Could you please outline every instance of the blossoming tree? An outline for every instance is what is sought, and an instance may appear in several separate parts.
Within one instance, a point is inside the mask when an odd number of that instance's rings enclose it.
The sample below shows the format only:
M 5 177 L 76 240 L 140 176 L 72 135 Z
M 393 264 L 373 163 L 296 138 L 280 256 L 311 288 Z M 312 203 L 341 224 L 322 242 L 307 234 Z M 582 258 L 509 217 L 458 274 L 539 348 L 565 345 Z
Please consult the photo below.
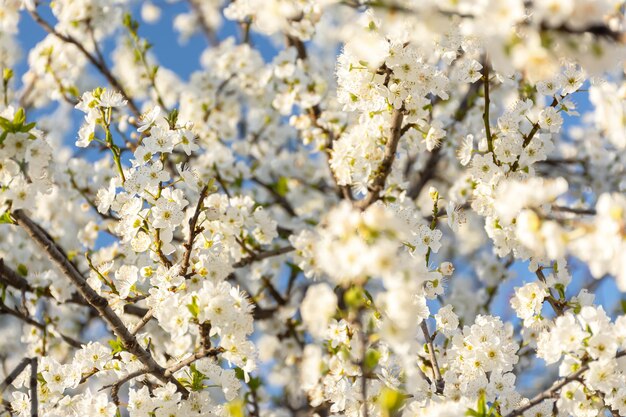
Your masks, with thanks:
M 596 302 L 594 293 L 604 281 L 626 291 L 626 4 L 616 0 L 186 0 L 173 22 L 181 37 L 204 36 L 207 46 L 199 58 L 202 67 L 185 80 L 157 59 L 142 31 L 161 14 L 157 4 L 127 0 L 0 0 L 0 351 L 0 416 L 152 417 L 195 416 L 529 417 L 626 415 L 626 317 L 611 304 Z M 29 65 L 19 72 L 19 19 L 44 29 L 45 37 L 24 54 Z M 221 25 L 239 29 L 237 37 L 220 36 Z M 259 40 L 274 43 L 275 55 L 258 49 Z M 69 121 L 79 113 L 82 123 L 75 129 Z

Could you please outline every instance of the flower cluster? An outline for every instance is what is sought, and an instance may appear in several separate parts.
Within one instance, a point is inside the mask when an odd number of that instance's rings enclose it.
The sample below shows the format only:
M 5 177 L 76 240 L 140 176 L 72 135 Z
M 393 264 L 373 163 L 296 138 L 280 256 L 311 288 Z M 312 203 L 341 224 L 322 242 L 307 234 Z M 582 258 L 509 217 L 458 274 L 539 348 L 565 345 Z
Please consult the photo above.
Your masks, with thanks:
M 621 299 L 626 288 L 626 17 L 622 0 L 400 0 L 196 0 L 160 2 L 116 0 L 0 0 L 0 334 L 0 416 L 135 417 L 209 416 L 222 417 L 346 416 L 351 417 L 587 417 L 626 415 L 626 303 Z M 181 63 L 169 63 L 162 51 L 166 36 L 179 34 Z M 146 24 L 168 35 L 150 40 Z M 207 46 L 193 57 L 184 55 L 203 43 Z

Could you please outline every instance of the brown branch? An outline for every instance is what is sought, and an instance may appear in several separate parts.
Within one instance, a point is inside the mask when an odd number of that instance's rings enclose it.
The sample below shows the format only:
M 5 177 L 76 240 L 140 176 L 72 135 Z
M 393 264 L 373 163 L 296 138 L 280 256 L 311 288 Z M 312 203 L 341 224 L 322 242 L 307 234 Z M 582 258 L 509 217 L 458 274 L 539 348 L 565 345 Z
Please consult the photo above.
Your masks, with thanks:
M 143 375 L 147 373 L 144 369 L 140 369 L 130 373 L 124 377 L 112 384 L 103 386 L 100 390 L 101 391 L 111 387 L 111 397 L 115 405 L 118 406 L 120 405 L 119 390 L 123 384 L 135 378 Z
M 253 176 L 252 181 L 260 185 L 270 193 L 274 198 L 277 203 L 292 217 L 297 217 L 295 210 L 291 204 L 287 199 L 287 198 L 282 195 L 278 192 L 276 190 L 272 185 L 268 184 L 257 178 Z
M 280 293 L 271 282 L 269 278 L 265 276 L 262 279 L 264 286 L 269 292 L 272 297 L 278 304 L 279 305 L 284 305 L 288 302 L 287 301 Z
M 596 215 L 597 213 L 595 209 L 591 208 L 574 208 L 563 206 L 553 206 L 551 207 L 553 211 L 569 213 L 580 215 Z
M 12 269 L 5 265 L 4 260 L 0 257 L 0 282 L 8 286 L 13 287 L 22 291 L 28 291 L 33 292 L 33 289 L 25 278 Z
M 191 364 L 200 359 L 207 357 L 215 357 L 225 350 L 220 347 L 218 348 L 206 350 L 203 348 L 164 370 L 165 374 L 168 378 L 173 378 L 173 374 L 179 370 Z M 131 380 L 146 374 L 151 374 L 151 369 L 143 368 L 132 372 L 112 384 L 104 386 L 101 390 L 111 388 L 111 395 L 117 405 L 119 405 L 119 399 L 118 392 L 122 385 Z
M 0 385 L 0 394 L 2 394 L 15 380 L 31 362 L 31 358 L 23 358 L 22 360 L 14 369 L 4 380 Z
M 203 348 L 177 363 L 167 368 L 166 375 L 170 376 L 179 370 L 185 367 L 190 365 L 196 361 L 203 358 L 208 357 L 215 357 L 220 354 L 224 352 L 224 348 L 220 347 L 207 350 Z
M 598 37 L 600 37 L 620 43 L 626 43 L 626 34 L 622 32 L 613 31 L 608 25 L 596 24 L 581 28 L 572 28 L 564 24 L 557 27 L 551 27 L 544 23 L 541 24 L 541 30 L 546 31 L 554 31 L 572 35 L 580 35 L 588 33 Z
M 188 396 L 188 391 L 176 380 L 165 376 L 165 369 L 155 361 L 150 352 L 141 346 L 134 335 L 133 336 L 118 315 L 112 310 L 106 298 L 102 297 L 90 286 L 74 264 L 70 262 L 52 239 L 41 231 L 40 227 L 34 222 L 21 210 L 16 210 L 12 215 L 18 225 L 24 228 L 33 241 L 47 254 L 50 259 L 76 287 L 81 296 L 98 312 L 101 317 L 121 340 L 126 350 L 136 356 L 139 361 L 153 374 L 163 382 L 172 381 L 184 396 Z
M 209 191 L 209 185 L 207 184 L 201 190 L 195 210 L 193 215 L 189 222 L 189 234 L 187 242 L 184 245 L 185 251 L 183 255 L 183 259 L 181 268 L 180 275 L 185 276 L 189 267 L 193 245 L 195 238 L 202 230 L 202 228 L 197 226 L 199 216 L 203 208 L 203 203 Z
M 516 417 L 521 416 L 524 412 L 546 400 L 556 396 L 561 389 L 569 383 L 580 379 L 583 373 L 589 369 L 589 363 L 585 363 L 578 371 L 556 382 L 549 388 L 538 394 L 525 405 L 503 416 L 504 417 Z M 616 354 L 616 360 L 626 355 L 626 351 L 623 351 Z
M 136 335 L 153 317 L 154 313 L 152 309 L 149 309 L 143 316 L 140 320 L 131 331 L 131 334 Z
M 160 229 L 156 228 L 158 229 L 155 229 L 155 251 L 162 264 L 168 268 L 172 268 L 172 263 L 167 257 L 162 250 L 162 244 L 160 236 Z
M 233 268 L 242 268 L 251 264 L 257 261 L 272 257 L 277 256 L 291 252 L 295 250 L 291 245 L 284 247 L 272 250 L 262 251 L 263 252 L 252 253 L 248 256 L 243 258 L 237 262 L 233 263 Z
M 37 376 L 38 360 L 36 356 L 30 359 L 31 374 L 30 372 L 30 390 L 31 412 L 31 417 L 38 417 L 38 383 Z
M 365 198 L 355 203 L 356 206 L 362 210 L 364 210 L 376 201 L 380 199 L 380 194 L 384 189 L 387 178 L 391 171 L 394 160 L 396 155 L 397 149 L 401 135 L 400 135 L 404 113 L 404 108 L 399 109 L 395 109 L 392 114 L 391 119 L 390 135 L 385 147 L 383 158 L 378 168 L 374 174 L 374 178 L 369 188 L 369 191 Z
M 418 197 L 425 186 L 433 177 L 436 171 L 437 165 L 441 158 L 442 148 L 441 146 L 431 152 L 425 166 L 423 168 L 418 177 L 418 179 L 415 183 L 411 185 L 407 191 L 407 196 L 412 199 L 414 199 Z
M 442 377 L 441 373 L 436 356 L 432 337 L 428 330 L 428 326 L 425 320 L 423 320 L 420 325 L 426 341 L 429 353 L 431 365 L 432 370 L 437 392 L 443 392 L 445 382 Z
M 80 187 L 76 181 L 74 175 L 73 171 L 67 170 L 70 177 L 70 183 L 75 190 L 83 197 L 90 207 L 94 209 L 98 215 L 102 217 L 105 220 L 119 220 L 119 218 L 111 213 L 110 208 L 106 213 L 102 213 L 98 210 L 98 206 L 96 203 L 87 193 L 88 190 Z
M 31 286 L 26 279 L 22 277 L 15 271 L 4 264 L 3 259 L 0 258 L 0 283 L 19 290 L 33 293 L 40 296 L 56 300 L 53 296 L 49 287 L 43 288 L 36 288 Z M 148 309 L 131 304 L 126 304 L 124 307 L 124 313 L 135 316 L 142 317 L 147 313 Z M 97 311 L 78 293 L 73 293 L 71 297 L 67 302 L 85 307 L 88 307 L 94 311 Z
M 531 131 L 524 137 L 523 142 L 523 148 L 525 149 L 530 143 L 534 137 L 540 129 L 539 122 L 535 122 L 532 126 Z M 520 155 L 511 167 L 511 171 L 516 171 L 519 167 L 519 163 L 521 155 Z M 555 107 L 559 104 L 559 100 L 555 96 L 553 100 L 549 107 Z
M 562 316 L 567 308 L 567 304 L 553 296 L 549 288 L 548 290 L 548 294 L 545 298 L 548 302 L 557 316 Z M 546 284 L 546 278 L 541 268 L 536 270 L 536 275 L 539 280 Z

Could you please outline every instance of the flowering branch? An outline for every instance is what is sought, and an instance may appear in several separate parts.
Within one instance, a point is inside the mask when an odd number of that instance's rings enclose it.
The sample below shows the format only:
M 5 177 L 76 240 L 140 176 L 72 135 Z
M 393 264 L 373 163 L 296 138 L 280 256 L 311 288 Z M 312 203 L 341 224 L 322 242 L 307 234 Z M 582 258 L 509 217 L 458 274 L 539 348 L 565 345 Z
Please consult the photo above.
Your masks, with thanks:
M 1 299 L 0 301 L 0 313 L 8 314 L 19 319 L 28 324 L 31 325 L 44 332 L 47 332 L 47 326 L 45 323 L 41 323 L 16 309 L 9 308 Z M 62 333 L 58 333 L 62 340 L 63 340 L 71 346 L 76 349 L 80 349 L 82 347 L 83 343 L 73 338 Z
M 193 245 L 196 237 L 202 230 L 202 228 L 197 226 L 198 219 L 202 211 L 204 199 L 207 197 L 209 191 L 212 187 L 212 184 L 207 184 L 201 190 L 195 210 L 189 222 L 189 233 L 187 242 L 184 245 L 185 250 L 181 266 L 180 274 L 185 276 L 189 267 Z
M 48 235 L 42 232 L 42 228 L 35 223 L 21 210 L 16 210 L 12 214 L 17 224 L 24 228 L 33 241 L 45 252 L 53 263 L 57 265 L 67 278 L 73 283 L 80 294 L 91 306 L 97 310 L 101 317 L 121 340 L 127 350 L 136 356 L 138 360 L 144 364 L 150 372 L 166 383 L 170 378 L 165 376 L 166 370 L 155 361 L 149 351 L 142 347 L 109 305 L 107 300 L 93 290 L 73 263 L 71 263 Z M 186 395 L 187 390 L 175 380 L 171 381 Z
M 445 383 L 442 377 L 437 358 L 432 337 L 429 331 L 428 326 L 425 320 L 420 323 L 420 327 L 424 336 L 425 337 L 431 364 L 431 368 L 433 372 L 433 377 L 436 386 L 437 392 L 442 393 L 444 388 Z
M 383 158 L 374 175 L 370 185 L 368 194 L 361 200 L 354 204 L 362 210 L 364 210 L 376 201 L 380 199 L 380 194 L 384 189 L 387 178 L 391 171 L 401 136 L 402 121 L 404 116 L 403 111 L 403 107 L 399 109 L 394 109 L 391 116 L 391 123 L 389 136 L 385 148 Z
M 536 395 L 526 404 L 503 416 L 504 417 L 518 417 L 524 414 L 528 410 L 548 399 L 552 398 L 557 395 L 563 387 L 574 381 L 580 380 L 584 373 L 589 370 L 589 363 L 587 363 L 582 366 L 577 371 L 570 375 L 557 381 L 549 388 Z M 616 359 L 626 356 L 626 351 L 617 352 Z

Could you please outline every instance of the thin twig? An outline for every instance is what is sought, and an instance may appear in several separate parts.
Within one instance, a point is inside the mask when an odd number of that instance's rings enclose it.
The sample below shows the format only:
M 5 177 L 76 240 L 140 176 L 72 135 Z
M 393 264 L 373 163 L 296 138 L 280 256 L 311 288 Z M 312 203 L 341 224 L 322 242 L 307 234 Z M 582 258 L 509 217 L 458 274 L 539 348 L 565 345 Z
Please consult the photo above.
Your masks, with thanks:
M 253 253 L 248 256 L 243 258 L 237 262 L 231 265 L 234 268 L 242 268 L 255 262 L 268 258 L 285 254 L 291 252 L 296 249 L 289 245 L 281 248 L 259 252 Z
M 133 335 L 137 335 L 137 334 L 153 317 L 154 313 L 152 309 L 149 309 L 146 313 L 135 326 L 131 331 L 132 336 Z
M 25 314 L 15 309 L 13 309 L 7 306 L 0 299 L 0 313 L 8 314 L 21 320 L 28 324 L 33 326 L 45 333 L 47 330 L 47 326 L 45 323 L 41 323 L 37 321 Z M 59 333 L 60 338 L 71 346 L 77 349 L 82 349 L 83 343 L 69 336 Z
M 30 363 L 30 358 L 23 358 L 20 362 L 14 369 L 4 380 L 0 385 L 0 394 L 2 394 L 15 380 L 23 371 Z
M 0 283 L 24 292 L 25 291 L 36 294 L 41 297 L 44 297 L 54 299 L 54 298 L 49 287 L 41 288 L 32 287 L 27 280 L 22 277 L 16 272 L 5 264 L 0 257 Z M 147 310 L 144 308 L 131 304 L 126 304 L 124 307 L 124 313 L 132 315 L 142 317 L 146 314 Z M 66 302 L 90 308 L 95 311 L 91 305 L 78 293 L 74 292 L 68 301 Z
M 84 46 L 83 44 L 70 35 L 66 35 L 62 34 L 57 31 L 33 9 L 27 7 L 26 9 L 32 18 L 47 32 L 62 41 L 76 46 L 86 58 L 90 61 L 92 65 L 98 69 L 111 85 L 114 88 L 122 95 L 127 102 L 132 113 L 138 118 L 141 116 L 141 112 L 131 97 L 126 92 L 121 84 L 111 72 L 104 61 L 100 61 L 97 57 L 93 56 Z
M 524 137 L 523 144 L 524 150 L 529 145 L 534 137 L 540 129 L 539 122 L 535 122 L 532 127 L 530 132 Z M 511 171 L 516 171 L 519 167 L 519 163 L 521 155 L 520 155 L 511 167 Z M 559 103 L 559 99 L 555 96 L 553 100 L 549 107 L 556 107 Z

